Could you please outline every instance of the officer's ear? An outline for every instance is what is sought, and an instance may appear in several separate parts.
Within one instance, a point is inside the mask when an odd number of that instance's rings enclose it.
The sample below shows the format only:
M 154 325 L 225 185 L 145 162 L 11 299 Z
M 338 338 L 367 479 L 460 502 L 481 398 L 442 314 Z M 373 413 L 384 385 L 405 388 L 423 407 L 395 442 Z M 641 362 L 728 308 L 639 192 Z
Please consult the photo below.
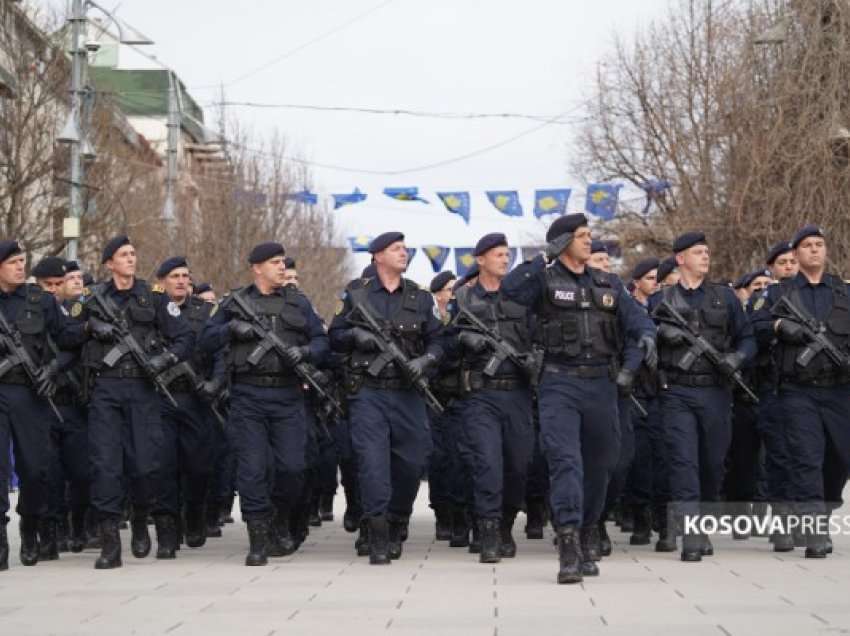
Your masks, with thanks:
M 677 266 L 681 267 L 684 263 L 684 256 L 685 252 L 683 251 L 675 254 L 675 258 L 677 265 Z

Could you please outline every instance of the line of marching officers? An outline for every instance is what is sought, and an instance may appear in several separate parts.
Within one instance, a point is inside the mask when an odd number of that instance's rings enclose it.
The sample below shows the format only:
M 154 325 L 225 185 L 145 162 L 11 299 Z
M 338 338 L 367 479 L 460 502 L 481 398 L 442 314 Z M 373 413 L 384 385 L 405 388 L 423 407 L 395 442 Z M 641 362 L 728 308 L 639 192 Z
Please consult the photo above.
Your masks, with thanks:
M 633 545 L 647 545 L 657 531 L 656 551 L 680 551 L 682 561 L 698 561 L 714 552 L 708 536 L 681 530 L 684 515 L 714 514 L 713 504 L 725 498 L 736 513 L 753 515 L 769 503 L 774 515 L 825 517 L 840 505 L 850 452 L 844 415 L 850 402 L 850 298 L 846 284 L 826 269 L 826 239 L 818 226 L 807 226 L 769 252 L 766 270 L 748 274 L 733 287 L 709 282 L 710 251 L 703 234 L 692 231 L 675 239 L 672 257 L 638 262 L 627 286 L 608 270 L 607 256 L 580 213 L 558 218 L 547 231 L 545 252 L 511 270 L 506 236 L 488 233 L 475 246 L 476 265 L 461 281 L 442 271 L 426 290 L 404 277 L 409 258 L 401 232 L 386 232 L 371 242 L 372 264 L 344 289 L 329 328 L 297 285 L 295 266 L 279 243 L 260 243 L 248 255 L 253 282 L 216 301 L 209 287 L 193 288 L 187 259 L 175 256 L 162 263 L 154 286 L 136 277 L 136 252 L 128 236 L 115 237 L 102 251 L 109 278 L 86 289 L 77 264 L 48 256 L 31 269 L 37 284 L 27 284 L 25 254 L 15 241 L 0 241 L 0 448 L 12 445 L 21 487 L 18 505 L 23 565 L 56 558 L 65 541 L 73 551 L 99 547 L 98 570 L 122 566 L 121 523 L 129 516 L 132 556 L 144 559 L 152 549 L 148 523 L 155 525 L 158 559 L 174 558 L 182 543 L 194 549 L 221 533 L 220 518 L 237 492 L 250 543 L 245 565 L 259 565 L 297 550 L 321 509 L 328 520 L 339 467 L 346 498 L 345 529 L 356 533 L 355 550 L 376 565 L 400 558 L 419 484 L 427 471 L 438 539 L 478 554 L 484 564 L 517 554 L 512 528 L 519 511 L 526 511 L 528 538 L 541 538 L 547 517 L 556 532 L 560 584 L 599 574 L 598 560 L 612 551 L 604 522 L 616 512 Z M 812 529 L 801 537 L 780 531 L 770 537 L 777 552 L 804 545 L 806 557 L 824 557 L 831 549 L 828 533 Z M 0 454 L 0 570 L 8 567 L 9 456 Z

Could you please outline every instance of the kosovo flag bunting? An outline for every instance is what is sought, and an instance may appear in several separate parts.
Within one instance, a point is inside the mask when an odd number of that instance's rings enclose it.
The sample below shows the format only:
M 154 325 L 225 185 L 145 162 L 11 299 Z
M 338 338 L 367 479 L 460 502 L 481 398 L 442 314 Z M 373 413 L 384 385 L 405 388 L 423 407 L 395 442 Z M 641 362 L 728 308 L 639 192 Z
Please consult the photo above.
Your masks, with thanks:
M 665 192 L 672 187 L 670 181 L 664 180 L 650 179 L 640 186 L 646 192 L 646 202 L 641 214 L 646 216 L 651 206 L 652 202 L 664 196 Z
M 489 191 L 485 193 L 497 210 L 508 216 L 522 216 L 523 212 L 517 191 Z
M 467 273 L 469 269 L 476 261 L 473 255 L 473 248 L 469 247 L 465 248 L 454 248 L 455 254 L 456 266 L 455 270 L 458 277 L 462 277 Z
M 543 216 L 552 214 L 561 215 L 565 214 L 568 201 L 571 193 L 571 189 L 557 189 L 555 190 L 536 190 L 535 195 L 535 201 L 534 216 L 539 219 Z
M 457 214 L 463 218 L 466 224 L 469 224 L 471 207 L 470 202 L 470 196 L 468 192 L 437 192 L 438 196 L 441 200 L 449 212 Z M 438 268 L 434 271 L 440 271 Z
M 288 195 L 287 198 L 296 202 L 308 205 L 317 205 L 318 201 L 318 195 L 309 191 L 310 190 L 306 190 L 298 192 Z
M 622 185 L 618 184 L 593 184 L 588 186 L 586 197 L 586 211 L 607 221 L 613 219 L 616 213 L 618 198 L 618 193 Z
M 407 249 L 408 257 L 408 268 L 413 259 L 417 252 L 417 248 L 409 247 L 405 249 Z
M 425 203 L 429 203 L 427 200 L 419 196 L 417 187 L 388 188 L 390 187 L 384 189 L 384 194 L 389 197 L 401 201 L 417 201 Z
M 429 260 L 435 273 L 440 272 L 450 252 L 450 247 L 439 246 L 435 245 L 427 245 L 422 248 L 425 254 Z
M 350 194 L 333 194 L 332 196 L 334 200 L 334 210 L 338 209 L 346 205 L 359 203 L 366 200 L 367 196 L 366 194 L 360 192 L 359 188 L 357 188 Z
M 374 237 L 363 235 L 359 235 L 354 237 L 349 237 L 349 241 L 351 248 L 353 252 L 368 252 L 369 246 L 373 238 Z

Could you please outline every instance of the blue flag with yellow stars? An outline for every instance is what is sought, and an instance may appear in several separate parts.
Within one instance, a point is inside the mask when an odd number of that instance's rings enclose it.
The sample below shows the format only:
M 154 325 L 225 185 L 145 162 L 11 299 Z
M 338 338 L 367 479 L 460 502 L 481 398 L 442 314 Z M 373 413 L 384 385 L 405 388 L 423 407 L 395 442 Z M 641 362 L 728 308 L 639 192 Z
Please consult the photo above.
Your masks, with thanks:
M 286 197 L 290 200 L 307 205 L 318 205 L 318 195 L 307 190 L 303 190 L 289 195 Z
M 408 259 L 407 263 L 409 268 L 409 266 L 417 252 L 417 248 L 409 247 L 407 248 L 406 248 L 408 255 Z
M 475 257 L 473 255 L 473 247 L 459 248 L 454 248 L 456 265 L 455 271 L 458 277 L 463 277 L 467 273 L 469 269 L 476 261 Z
M 425 203 L 429 203 L 427 200 L 419 196 L 417 187 L 408 187 L 392 188 L 388 187 L 383 190 L 384 194 L 389 197 L 401 201 L 417 201 Z
M 359 188 L 357 188 L 350 194 L 333 194 L 332 196 L 334 200 L 334 208 L 335 210 L 347 205 L 359 203 L 366 200 L 367 196 L 366 194 L 360 192 Z
M 517 191 L 487 191 L 486 194 L 488 198 L 497 210 L 508 216 L 522 216 L 523 212 Z
M 437 192 L 438 196 L 441 200 L 449 212 L 457 214 L 462 217 L 467 225 L 469 224 L 471 207 L 470 200 L 470 196 L 468 192 Z M 437 268 L 435 271 L 439 271 Z
M 607 221 L 613 219 L 615 215 L 618 201 L 618 193 L 622 185 L 618 184 L 593 184 L 588 186 L 586 197 L 586 211 Z
M 353 252 L 368 252 L 369 247 L 372 241 L 373 237 L 365 235 L 357 235 L 359 236 L 349 237 L 349 241 L 351 248 Z
M 427 245 L 422 248 L 426 256 L 429 260 L 435 273 L 437 273 L 441 271 L 445 262 L 447 259 L 450 252 L 450 247 L 431 245 Z
M 535 201 L 534 216 L 539 219 L 543 216 L 552 214 L 561 215 L 565 214 L 568 201 L 571 193 L 571 189 L 552 189 L 548 190 L 535 190 Z

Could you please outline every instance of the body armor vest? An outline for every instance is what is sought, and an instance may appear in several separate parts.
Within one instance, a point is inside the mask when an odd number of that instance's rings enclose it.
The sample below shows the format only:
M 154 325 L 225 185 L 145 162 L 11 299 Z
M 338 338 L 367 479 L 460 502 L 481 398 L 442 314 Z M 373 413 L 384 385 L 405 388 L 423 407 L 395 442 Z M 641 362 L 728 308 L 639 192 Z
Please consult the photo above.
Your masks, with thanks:
M 590 287 L 581 286 L 564 268 L 549 265 L 545 272 L 546 283 L 545 296 L 539 316 L 540 322 L 537 332 L 537 339 L 545 350 L 546 359 L 556 358 L 573 365 L 579 364 L 586 365 L 608 364 L 617 359 L 622 348 L 622 341 L 617 316 L 619 300 L 617 290 L 612 287 L 609 274 L 593 268 L 587 268 L 591 281 Z
M 386 335 L 392 337 L 410 359 L 424 355 L 424 345 L 422 335 L 422 323 L 428 318 L 419 311 L 419 300 L 420 288 L 415 282 L 403 278 L 401 293 L 403 297 L 401 304 L 393 316 L 387 318 L 381 317 L 368 300 L 369 286 L 375 283 L 373 279 L 357 279 L 347 286 L 346 291 L 360 303 L 372 310 L 372 314 L 382 326 Z M 364 372 L 379 354 L 375 352 L 362 352 L 355 349 L 350 357 L 350 364 L 353 372 Z M 401 373 L 395 364 L 387 364 L 379 376 L 385 378 L 400 377 Z
M 720 353 L 726 353 L 732 351 L 732 340 L 729 331 L 727 305 L 723 295 L 723 287 L 714 283 L 704 282 L 705 293 L 701 305 L 694 309 L 681 294 L 679 284 L 663 289 L 664 299 L 672 305 L 698 334 L 702 336 Z M 662 341 L 659 351 L 659 365 L 661 369 L 680 375 L 684 373 L 677 365 L 690 349 L 688 344 L 672 346 Z M 717 375 L 716 371 L 710 362 L 703 355 L 693 363 L 687 374 L 692 375 Z
M 13 319 L 7 319 L 13 327 L 19 331 L 23 345 L 37 365 L 44 364 L 50 357 L 46 339 L 46 318 L 42 304 L 43 292 L 36 284 L 25 284 L 25 293 L 26 299 L 24 305 L 20 307 Z
M 842 374 L 846 376 L 846 371 L 839 371 L 823 351 L 814 357 L 805 368 L 800 368 L 796 363 L 797 358 L 808 345 L 793 345 L 784 343 L 780 340 L 776 346 L 777 363 L 782 377 L 806 381 Z M 850 299 L 847 294 L 845 282 L 831 275 L 826 275 L 825 280 L 833 292 L 833 303 L 830 313 L 822 322 L 827 338 L 841 351 L 847 354 L 850 344 Z M 804 313 L 809 313 L 801 298 L 799 291 L 791 278 L 779 282 L 783 295 L 788 294 L 791 302 Z
M 489 328 L 511 345 L 520 353 L 531 351 L 531 335 L 528 328 L 527 311 L 525 307 L 505 298 L 501 294 L 483 299 L 469 287 L 463 287 L 456 293 L 456 301 L 459 306 L 473 314 Z M 482 371 L 494 353 L 489 348 L 479 354 L 464 351 L 463 366 L 474 371 Z M 518 375 L 520 371 L 512 361 L 506 360 L 499 369 L 498 375 Z
M 201 334 L 213 308 L 212 304 L 193 296 L 188 298 L 182 307 L 181 312 L 182 317 L 187 323 L 194 334 L 197 342 L 200 338 Z M 192 367 L 199 376 L 207 377 L 207 372 L 211 364 L 211 357 L 202 353 L 199 347 L 195 347 L 189 361 Z
M 235 290 L 234 294 L 239 293 L 254 309 L 257 314 L 265 320 L 267 326 L 288 346 L 302 346 L 308 344 L 307 320 L 302 310 L 302 305 L 298 300 L 300 292 L 283 286 L 277 293 L 269 295 L 257 295 L 249 294 L 244 290 Z M 244 342 L 232 341 L 230 348 L 230 362 L 233 369 L 237 374 L 271 375 L 292 374 L 293 370 L 281 360 L 273 350 L 268 351 L 256 366 L 251 366 L 247 361 L 258 345 L 257 339 Z M 240 318 L 238 311 L 232 309 L 225 303 L 224 309 L 230 318 Z

